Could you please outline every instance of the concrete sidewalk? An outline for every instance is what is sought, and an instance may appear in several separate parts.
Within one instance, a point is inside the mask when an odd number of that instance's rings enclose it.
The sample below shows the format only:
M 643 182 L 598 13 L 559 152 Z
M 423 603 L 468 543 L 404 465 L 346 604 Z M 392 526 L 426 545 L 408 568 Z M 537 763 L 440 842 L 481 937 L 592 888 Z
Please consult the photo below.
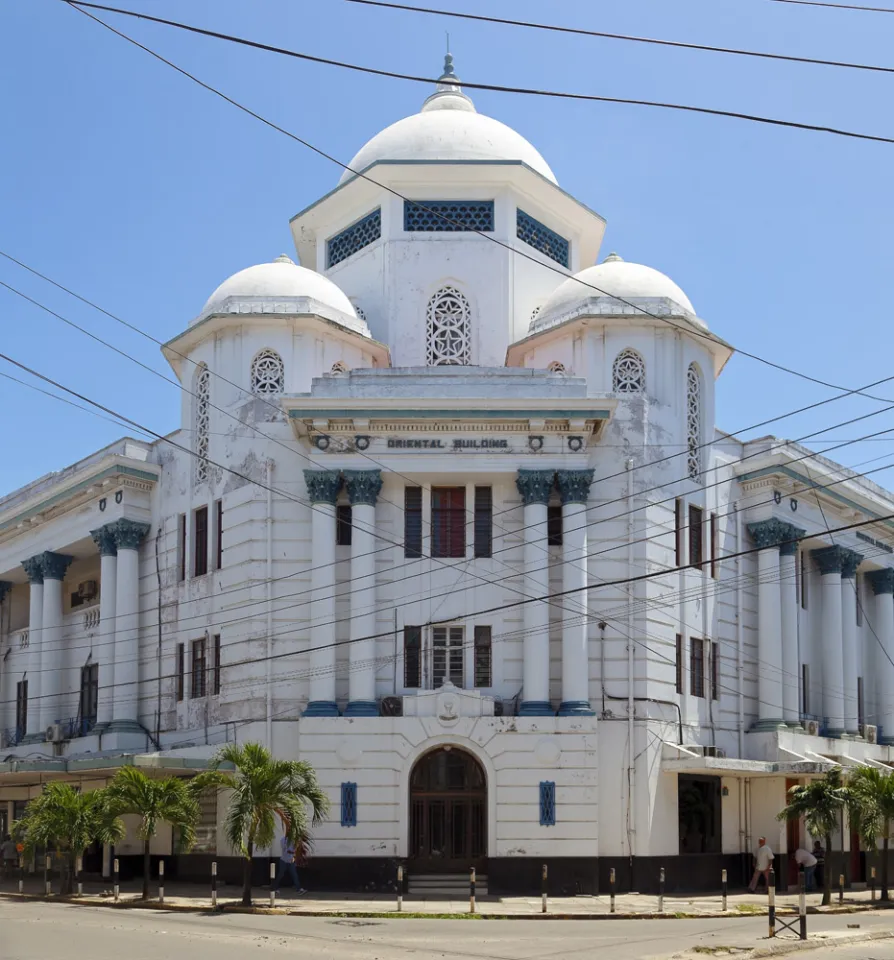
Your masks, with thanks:
M 767 895 L 737 892 L 729 895 L 725 914 L 720 895 L 665 895 L 662 913 L 656 896 L 632 893 L 617 895 L 614 916 L 619 919 L 653 917 L 741 917 L 767 913 Z M 383 916 L 396 913 L 398 908 L 396 894 L 342 893 L 311 892 L 301 897 L 287 887 L 277 894 L 274 908 L 285 912 L 315 916 Z M 606 919 L 611 916 L 609 894 L 549 897 L 546 914 L 553 918 Z M 484 896 L 476 899 L 476 915 L 483 917 L 543 917 L 540 896 Z M 170 882 L 165 885 L 165 907 L 177 910 L 203 911 L 211 908 L 210 885 Z M 404 896 L 402 913 L 432 916 L 470 916 L 469 898 L 455 899 L 440 897 L 412 898 Z M 821 893 L 812 893 L 807 896 L 808 912 L 830 914 L 886 909 L 877 901 L 872 903 L 870 891 L 847 892 L 841 905 L 837 893 L 829 907 L 820 907 Z M 120 885 L 118 906 L 157 906 L 158 884 L 154 877 L 150 887 L 152 901 L 144 904 L 140 901 L 141 881 L 133 880 Z M 85 882 L 81 902 L 93 905 L 115 904 L 111 880 Z M 232 909 L 241 906 L 241 887 L 218 882 L 218 908 Z M 31 876 L 25 879 L 24 895 L 29 898 L 45 897 L 45 887 L 41 876 Z M 781 894 L 776 897 L 777 911 L 797 912 L 797 894 Z M 269 909 L 270 887 L 254 887 L 253 906 L 259 909 Z M 0 894 L 18 895 L 18 881 L 0 882 Z M 59 895 L 59 878 L 52 879 L 52 894 Z

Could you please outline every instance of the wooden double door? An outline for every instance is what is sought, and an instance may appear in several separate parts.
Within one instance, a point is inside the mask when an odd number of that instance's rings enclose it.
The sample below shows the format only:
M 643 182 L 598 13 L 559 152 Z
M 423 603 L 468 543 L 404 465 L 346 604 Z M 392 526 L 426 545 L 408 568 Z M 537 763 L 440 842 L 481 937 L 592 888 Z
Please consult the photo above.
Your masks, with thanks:
M 448 873 L 465 871 L 472 867 L 480 870 L 486 866 L 487 844 L 487 788 L 483 770 L 471 755 L 457 748 L 444 747 L 428 753 L 419 760 L 411 775 L 410 794 L 410 841 L 409 850 L 412 869 L 418 872 Z

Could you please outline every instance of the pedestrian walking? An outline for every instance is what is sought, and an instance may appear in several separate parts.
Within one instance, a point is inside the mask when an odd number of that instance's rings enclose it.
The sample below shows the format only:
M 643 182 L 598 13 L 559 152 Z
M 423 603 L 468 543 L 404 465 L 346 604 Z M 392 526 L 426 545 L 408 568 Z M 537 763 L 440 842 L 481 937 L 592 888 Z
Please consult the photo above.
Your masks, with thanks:
M 752 879 L 749 888 L 750 892 L 755 893 L 761 876 L 763 876 L 765 884 L 765 888 L 769 890 L 769 874 L 774 855 L 771 849 L 767 843 L 765 837 L 759 837 L 758 846 L 755 856 L 755 867 Z
M 815 872 L 818 861 L 817 857 L 809 851 L 803 848 L 799 848 L 794 855 L 795 862 L 804 870 L 805 880 L 805 887 L 807 891 L 815 890 Z
M 284 835 L 281 840 L 281 854 L 278 871 L 273 890 L 278 890 L 284 876 L 288 874 L 298 895 L 304 895 L 308 891 L 301 886 L 296 863 L 299 858 L 295 845 Z M 297 846 L 300 850 L 303 846 L 299 843 Z

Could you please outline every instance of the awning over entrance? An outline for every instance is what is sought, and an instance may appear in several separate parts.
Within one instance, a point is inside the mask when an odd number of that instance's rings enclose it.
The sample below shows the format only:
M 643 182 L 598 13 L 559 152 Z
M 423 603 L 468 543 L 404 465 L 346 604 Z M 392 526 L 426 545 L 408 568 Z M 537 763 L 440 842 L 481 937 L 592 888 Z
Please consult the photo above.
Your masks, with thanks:
M 714 776 L 773 777 L 796 777 L 824 773 L 837 764 L 833 761 L 819 756 L 815 759 L 799 759 L 788 761 L 766 761 L 710 756 L 705 756 L 692 749 L 668 743 L 663 743 L 661 769 L 668 773 L 705 775 Z
M 122 767 L 133 766 L 148 770 L 155 769 L 173 774 L 192 774 L 208 769 L 211 760 L 203 758 L 166 755 L 161 753 L 139 754 L 97 754 L 71 758 L 38 758 L 14 760 L 0 762 L 0 785 L 20 783 L 33 780 L 35 774 L 51 779 L 64 779 L 68 776 L 95 773 L 113 773 Z M 220 769 L 232 769 L 232 765 L 224 764 Z

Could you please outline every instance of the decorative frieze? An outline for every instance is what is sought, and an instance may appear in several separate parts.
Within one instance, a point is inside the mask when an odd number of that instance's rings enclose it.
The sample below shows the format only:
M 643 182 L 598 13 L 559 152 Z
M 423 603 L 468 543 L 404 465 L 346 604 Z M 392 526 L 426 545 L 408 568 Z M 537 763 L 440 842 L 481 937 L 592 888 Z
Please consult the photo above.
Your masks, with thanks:
M 517 474 L 516 485 L 525 505 L 534 504 L 547 504 L 555 483 L 556 472 L 552 470 L 530 470 L 520 469 Z
M 326 503 L 334 505 L 342 482 L 342 476 L 340 471 L 326 471 L 304 470 L 304 477 L 309 496 L 312 503 Z
M 363 471 L 357 470 L 346 470 L 343 475 L 346 490 L 351 504 L 356 505 L 364 504 L 372 506 L 376 505 L 378 496 L 383 483 L 380 469 Z
M 582 470 L 557 470 L 557 483 L 559 490 L 562 504 L 581 503 L 585 504 L 588 499 L 590 486 L 593 480 L 594 472 L 593 468 Z

